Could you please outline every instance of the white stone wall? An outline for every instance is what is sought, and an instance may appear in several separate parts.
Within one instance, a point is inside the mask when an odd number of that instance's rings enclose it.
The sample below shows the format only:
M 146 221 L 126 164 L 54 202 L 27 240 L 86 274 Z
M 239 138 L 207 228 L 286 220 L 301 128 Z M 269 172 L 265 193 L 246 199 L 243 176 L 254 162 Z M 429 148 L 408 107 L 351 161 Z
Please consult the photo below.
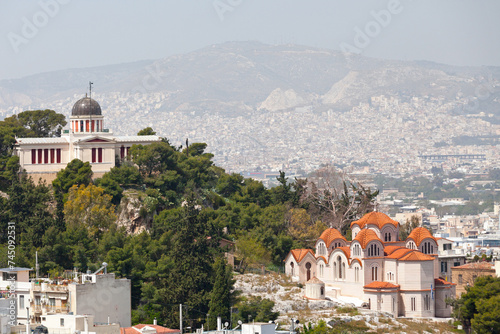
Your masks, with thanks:
M 446 304 L 446 298 L 455 298 L 455 286 L 451 286 L 444 288 L 436 288 L 434 293 L 435 299 L 434 297 L 435 307 L 435 317 L 451 317 L 452 307 Z
M 307 298 L 316 299 L 325 299 L 325 284 L 315 283 L 307 283 L 305 289 L 305 295 Z M 321 291 L 322 292 L 324 293 L 322 295 Z
M 311 253 L 307 253 L 307 254 L 302 260 L 300 263 L 299 270 L 299 281 L 304 284 L 307 280 L 307 273 L 306 264 L 309 263 L 311 264 L 310 273 L 310 278 L 312 278 L 316 276 L 317 268 L 316 260 L 312 254 Z
M 71 311 L 75 314 L 89 314 L 94 315 L 94 321 L 98 323 L 107 323 L 109 318 L 110 322 L 119 323 L 121 327 L 131 327 L 131 281 L 128 279 L 115 279 L 114 273 L 105 275 L 97 275 L 96 279 L 96 283 L 74 284 L 69 284 Z

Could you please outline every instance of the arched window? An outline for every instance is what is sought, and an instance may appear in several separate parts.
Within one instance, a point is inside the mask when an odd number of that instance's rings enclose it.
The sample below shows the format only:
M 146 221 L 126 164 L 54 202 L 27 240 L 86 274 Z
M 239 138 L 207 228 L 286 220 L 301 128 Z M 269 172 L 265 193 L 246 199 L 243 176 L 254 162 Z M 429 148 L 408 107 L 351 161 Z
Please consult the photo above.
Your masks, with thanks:
M 293 277 L 294 273 L 294 263 L 292 262 L 290 264 L 291 270 L 291 274 Z
M 342 279 L 343 277 L 342 272 L 342 268 L 341 257 L 339 256 L 338 255 L 337 260 L 339 273 L 338 275 L 339 279 Z
M 334 274 L 334 279 L 337 279 L 337 264 L 338 263 L 334 262 L 334 272 L 333 270 Z
M 311 278 L 311 265 L 308 261 L 305 266 L 306 270 L 307 270 L 306 274 L 307 278 L 306 281 L 309 281 Z
M 359 282 L 359 268 L 357 265 L 355 268 L 355 282 Z
M 342 265 L 343 278 L 345 279 L 346 277 L 346 269 L 345 262 L 343 262 Z
M 372 281 L 377 281 L 378 279 L 378 268 L 377 266 L 373 266 L 372 269 Z
M 361 255 L 360 248 L 360 247 L 357 243 L 354 247 L 353 252 L 354 256 L 359 256 Z
M 324 287 L 321 287 L 320 290 L 321 297 L 322 296 L 324 295 Z

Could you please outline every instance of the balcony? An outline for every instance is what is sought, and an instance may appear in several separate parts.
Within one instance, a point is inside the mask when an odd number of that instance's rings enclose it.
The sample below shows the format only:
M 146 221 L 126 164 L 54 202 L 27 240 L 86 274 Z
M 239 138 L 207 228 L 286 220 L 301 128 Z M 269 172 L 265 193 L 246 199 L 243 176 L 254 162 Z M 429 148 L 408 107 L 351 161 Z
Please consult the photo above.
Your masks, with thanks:
M 44 305 L 43 304 L 42 309 L 43 313 L 48 314 L 62 313 L 64 314 L 69 312 L 69 305 L 63 306 Z
M 33 282 L 31 286 L 33 292 L 43 292 L 41 293 L 48 292 L 54 292 L 67 293 L 68 291 L 68 286 L 66 285 L 61 285 L 45 283 L 37 283 Z
M 452 249 L 441 251 L 439 251 L 438 256 L 440 257 L 444 257 L 461 256 L 465 256 L 466 254 L 466 253 L 465 249 L 458 248 L 456 249 Z

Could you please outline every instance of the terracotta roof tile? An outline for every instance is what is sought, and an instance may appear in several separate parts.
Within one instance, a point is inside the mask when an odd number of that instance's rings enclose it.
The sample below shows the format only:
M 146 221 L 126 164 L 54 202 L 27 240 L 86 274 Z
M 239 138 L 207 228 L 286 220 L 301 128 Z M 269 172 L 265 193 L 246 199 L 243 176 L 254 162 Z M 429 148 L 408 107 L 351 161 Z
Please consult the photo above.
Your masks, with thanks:
M 356 236 L 354 240 L 358 241 L 363 249 L 365 249 L 367 244 L 371 241 L 373 240 L 377 240 L 381 242 L 382 242 L 380 239 L 374 231 L 370 229 L 362 229 Z
M 433 239 L 437 244 L 437 241 L 426 228 L 422 227 L 416 227 L 418 228 L 414 228 L 406 240 L 411 239 L 416 243 L 417 247 L 421 244 L 424 239 L 429 238 Z
M 299 263 L 300 263 L 307 254 L 310 253 L 314 258 L 314 254 L 312 250 L 310 249 L 292 249 L 291 252 L 298 264 Z
M 328 262 L 324 256 L 318 256 L 317 259 L 322 259 L 325 263 L 329 263 Z
M 355 258 L 356 259 L 352 259 L 351 264 L 354 262 L 358 262 L 361 267 L 363 267 L 362 263 L 359 259 Z
M 384 255 L 387 256 L 391 255 L 391 254 L 397 250 L 402 249 L 406 249 L 405 247 L 401 246 L 391 246 L 393 245 L 384 247 Z
M 371 283 L 364 286 L 364 288 L 371 289 L 392 289 L 399 288 L 400 286 L 396 284 L 394 284 L 387 282 L 386 282 L 375 281 Z
M 318 284 L 324 284 L 324 282 L 319 279 L 318 278 L 314 276 L 315 277 L 312 277 L 308 282 L 307 280 L 306 285 L 307 283 Z
M 350 247 L 344 246 L 346 247 L 340 247 L 336 248 L 339 249 L 343 251 L 347 258 L 348 259 L 350 259 Z
M 362 218 L 356 221 L 352 222 L 350 226 L 352 228 L 356 223 L 362 230 L 366 225 L 371 224 L 375 225 L 380 229 L 387 224 L 391 224 L 396 227 L 399 225 L 399 222 L 395 221 L 385 214 L 381 212 L 370 212 L 362 217 Z
M 332 228 L 328 228 L 322 233 L 318 240 L 320 239 L 324 241 L 326 245 L 326 247 L 329 247 L 332 242 L 336 239 L 341 239 L 345 241 L 347 241 L 345 237 L 336 229 Z
M 435 284 L 436 286 L 441 285 L 456 285 L 456 283 L 449 282 L 441 278 L 435 278 Z
M 399 261 L 430 261 L 435 259 L 434 257 L 427 255 L 415 250 L 412 250 L 411 252 L 404 256 L 399 259 Z
M 413 250 L 406 248 L 401 248 L 396 250 L 389 255 L 388 254 L 387 258 L 394 259 L 399 259 L 403 257 L 409 253 L 413 251 Z
M 452 268 L 460 269 L 479 270 L 494 270 L 494 266 L 493 263 L 489 262 L 483 262 L 485 261 L 481 262 L 477 262 L 469 263 L 459 266 L 455 267 Z

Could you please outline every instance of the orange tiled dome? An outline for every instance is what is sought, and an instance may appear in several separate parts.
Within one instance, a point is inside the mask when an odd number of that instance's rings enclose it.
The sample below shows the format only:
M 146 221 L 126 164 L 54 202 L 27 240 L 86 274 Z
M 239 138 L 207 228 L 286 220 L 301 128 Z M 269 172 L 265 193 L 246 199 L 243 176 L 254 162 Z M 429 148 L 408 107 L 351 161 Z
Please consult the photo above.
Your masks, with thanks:
M 373 240 L 377 240 L 381 242 L 382 242 L 375 232 L 373 230 L 369 229 L 362 229 L 357 235 L 354 240 L 358 241 L 363 249 L 365 249 L 367 244 L 371 241 Z
M 407 239 L 412 239 L 418 247 L 424 239 L 429 238 L 430 238 L 437 242 L 436 240 L 426 228 L 422 227 L 418 227 L 414 229 L 413 229 Z
M 329 228 L 324 231 L 323 232 L 319 238 L 320 239 L 324 241 L 326 245 L 328 248 L 332 241 L 339 238 L 345 241 L 346 241 L 346 238 L 336 229 L 332 228 Z
M 356 221 L 352 222 L 350 226 L 352 228 L 356 223 L 362 230 L 366 225 L 370 224 L 375 225 L 380 229 L 387 224 L 391 224 L 397 227 L 399 223 L 391 218 L 385 214 L 381 212 L 370 212 L 362 217 L 362 218 Z
M 350 257 L 350 247 L 344 246 L 346 247 L 340 247 L 336 248 L 339 249 L 344 253 L 348 260 Z

